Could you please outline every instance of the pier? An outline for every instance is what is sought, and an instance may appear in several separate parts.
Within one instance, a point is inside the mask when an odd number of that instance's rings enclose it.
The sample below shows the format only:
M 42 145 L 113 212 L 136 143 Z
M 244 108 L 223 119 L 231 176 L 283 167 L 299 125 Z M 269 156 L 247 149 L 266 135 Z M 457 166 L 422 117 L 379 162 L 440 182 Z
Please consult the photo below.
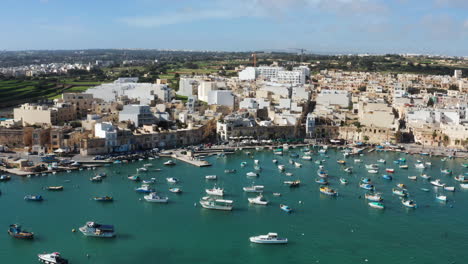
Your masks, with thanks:
M 207 167 L 213 165 L 207 161 L 198 159 L 197 158 L 190 155 L 182 154 L 182 151 L 180 150 L 174 150 L 172 154 L 162 154 L 159 156 L 166 157 L 170 157 L 198 167 Z

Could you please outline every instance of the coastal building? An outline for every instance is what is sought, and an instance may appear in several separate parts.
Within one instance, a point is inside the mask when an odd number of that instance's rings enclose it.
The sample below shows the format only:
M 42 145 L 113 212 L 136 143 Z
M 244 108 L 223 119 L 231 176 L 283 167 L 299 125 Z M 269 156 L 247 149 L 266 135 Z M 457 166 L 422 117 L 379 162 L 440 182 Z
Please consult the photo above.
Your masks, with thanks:
M 113 147 L 117 146 L 117 131 L 116 127 L 111 124 L 113 123 L 107 122 L 102 122 L 100 123 L 96 123 L 94 129 L 94 136 L 97 138 L 101 138 L 105 139 L 105 146 L 109 148 L 113 148 Z
M 26 103 L 14 109 L 14 120 L 20 120 L 23 126 L 32 125 L 46 125 L 48 126 L 62 124 L 65 122 L 71 121 L 76 119 L 76 115 L 75 108 L 71 104 L 65 103 L 58 103 L 53 106 L 43 105 L 39 105 Z
M 125 105 L 122 111 L 119 112 L 119 122 L 124 122 L 124 121 L 132 123 L 137 127 L 145 125 L 150 125 L 154 123 L 155 121 L 155 117 L 153 113 L 151 111 L 149 106 L 147 105 Z
M 216 90 L 214 91 L 210 91 L 208 94 L 208 98 L 207 103 L 210 105 L 218 105 L 232 107 L 234 106 L 234 97 L 231 90 Z
M 78 117 L 83 117 L 87 115 L 88 111 L 90 111 L 95 100 L 94 99 L 92 94 L 82 93 L 63 93 L 59 102 L 70 103 L 75 109 L 77 118 Z
M 183 96 L 190 96 L 197 95 L 198 93 L 198 87 L 199 83 L 198 80 L 197 80 L 193 78 L 180 78 L 179 85 L 179 89 L 177 92 L 177 94 L 179 94 Z

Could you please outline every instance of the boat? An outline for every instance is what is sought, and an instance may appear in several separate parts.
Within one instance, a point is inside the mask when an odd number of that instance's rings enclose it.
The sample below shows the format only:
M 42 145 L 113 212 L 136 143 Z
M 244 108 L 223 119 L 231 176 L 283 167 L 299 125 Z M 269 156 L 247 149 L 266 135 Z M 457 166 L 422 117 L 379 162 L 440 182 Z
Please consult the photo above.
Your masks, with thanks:
M 383 200 L 383 199 L 380 193 L 366 193 L 365 196 L 366 199 L 370 201 L 379 202 Z
M 284 181 L 284 185 L 285 184 L 289 185 L 289 187 L 298 187 L 300 185 L 301 181 L 300 180 L 297 180 L 293 181 Z
M 113 201 L 113 197 L 105 196 L 101 196 L 103 197 L 94 197 L 93 200 L 98 201 L 103 201 L 108 202 Z
M 142 165 L 145 167 L 151 167 L 154 165 L 150 163 Z
M 136 181 L 140 181 L 140 177 L 136 175 L 131 176 L 127 177 L 129 180 Z
M 320 160 L 316 160 L 314 163 L 318 165 L 322 164 L 322 161 Z
M 322 169 L 320 169 L 317 171 L 317 175 L 322 178 L 324 178 L 328 177 L 328 175 L 326 171 Z
M 248 198 L 249 203 L 251 204 L 264 205 L 268 205 L 268 202 L 261 194 L 256 197 L 254 198 Z
M 168 177 L 170 178 L 166 178 L 166 181 L 169 183 L 174 184 L 179 182 L 179 180 L 178 179 L 173 177 Z
M 137 168 L 136 171 L 139 172 L 146 172 L 149 170 L 143 167 L 141 168 Z
M 215 175 L 206 175 L 205 178 L 207 180 L 217 180 L 217 176 Z
M 11 176 L 7 175 L 1 175 L 0 177 L 0 181 L 7 181 L 11 180 Z
M 421 191 L 428 192 L 431 190 L 427 188 L 420 188 Z
M 348 167 L 343 170 L 348 173 L 352 173 L 352 168 L 350 167 Z
M 136 192 L 143 193 L 149 193 L 154 192 L 154 188 L 153 190 L 148 184 L 143 184 L 143 185 L 135 189 Z
M 152 184 L 156 182 L 154 178 L 153 178 L 149 180 L 143 180 L 142 183 L 145 184 Z
M 365 167 L 367 169 L 378 170 L 379 168 L 380 167 L 376 164 L 366 164 Z
M 422 163 L 418 163 L 414 165 L 416 166 L 415 167 L 418 169 L 425 169 L 425 165 Z
M 438 187 L 444 187 L 445 185 L 446 184 L 442 183 L 440 179 L 437 179 L 433 181 L 430 181 L 431 184 Z
M 340 178 L 340 183 L 344 185 L 348 184 L 348 180 L 344 178 Z
M 274 151 L 273 153 L 274 155 L 278 155 L 282 156 L 283 154 L 283 152 L 281 151 Z
M 281 196 L 281 193 L 273 193 L 273 197 L 274 196 L 278 197 Z
M 320 192 L 326 195 L 333 196 L 337 196 L 337 192 L 333 189 L 326 186 L 321 186 L 319 189 Z
M 383 203 L 379 202 L 369 202 L 368 204 L 371 208 L 380 209 L 384 209 L 385 207 Z
M 241 167 L 245 167 L 247 164 L 248 163 L 244 161 L 240 163 L 240 165 Z
M 40 195 L 26 195 L 24 198 L 24 200 L 33 201 L 42 201 L 43 199 L 44 198 Z
M 468 163 L 466 163 L 461 165 L 463 166 L 461 167 L 468 168 Z
M 327 185 L 328 183 L 328 181 L 324 178 L 319 178 L 315 180 L 315 182 L 321 185 Z
M 345 165 L 346 163 L 346 161 L 342 160 L 338 160 L 337 163 L 341 165 Z
M 311 159 L 312 161 L 312 157 L 308 155 L 305 155 L 301 157 L 301 159 L 310 161 Z
M 201 198 L 199 202 L 203 208 L 216 210 L 220 210 L 231 211 L 233 208 L 233 201 L 231 200 L 218 199 L 207 196 Z
M 214 186 L 212 189 L 207 189 L 205 190 L 208 195 L 221 196 L 225 195 L 224 194 L 224 189 Z
M 468 184 L 460 184 L 460 187 L 463 189 L 468 189 Z
M 279 165 L 277 166 L 280 171 L 284 171 L 285 169 L 285 165 Z
M 426 162 L 424 163 L 427 167 L 431 167 L 432 165 L 432 163 L 430 162 Z
M 249 239 L 252 243 L 263 244 L 284 244 L 288 243 L 288 239 L 286 238 L 279 238 L 277 234 L 278 233 L 268 233 L 267 235 L 263 235 L 255 236 L 250 237 Z
M 144 198 L 147 202 L 160 203 L 167 203 L 168 201 L 168 197 L 162 197 L 158 196 L 156 192 L 152 192 L 147 195 L 144 196 Z
M 91 182 L 102 182 L 102 177 L 98 175 L 96 176 L 95 176 L 91 178 L 90 179 Z
M 392 168 L 386 168 L 386 172 L 390 173 L 394 173 L 396 171 Z
M 259 171 L 263 170 L 262 169 L 261 166 L 255 165 L 254 168 L 254 170 Z
M 227 169 L 223 172 L 226 173 L 236 173 L 236 170 L 234 169 Z
M 371 179 L 369 178 L 361 178 L 361 182 L 364 183 L 370 184 L 371 183 Z
M 402 204 L 407 207 L 410 208 L 417 208 L 417 204 L 412 200 L 402 200 Z
M 379 173 L 378 172 L 378 170 L 368 170 L 368 173 L 375 174 Z
M 317 152 L 320 154 L 326 154 L 327 153 L 327 149 L 321 149 Z
M 294 162 L 294 166 L 298 168 L 301 168 L 302 166 L 302 164 L 297 162 Z
M 285 175 L 289 177 L 293 176 L 293 173 L 289 172 L 286 172 Z
M 371 184 L 363 183 L 359 185 L 360 187 L 361 188 L 367 190 L 374 190 L 374 186 Z
M 408 165 L 400 165 L 399 168 L 402 169 L 408 169 Z
M 392 191 L 392 193 L 398 196 L 402 197 L 406 197 L 408 194 L 406 190 L 405 189 L 401 189 L 393 188 Z
M 45 188 L 47 189 L 45 190 L 56 191 L 60 191 L 64 189 L 64 187 L 62 186 L 49 186 Z
M 258 165 L 259 164 L 259 160 L 254 160 L 254 164 Z
M 260 193 L 264 191 L 264 186 L 262 185 L 251 185 L 253 186 L 243 187 L 243 191 L 245 192 L 252 193 Z
M 292 212 L 292 210 L 289 206 L 282 204 L 280 204 L 280 209 L 288 213 Z
M 361 163 L 362 162 L 361 159 L 354 159 L 354 162 L 357 163 Z
M 292 166 L 294 163 L 295 162 L 291 159 L 290 158 L 289 162 Z
M 379 163 L 381 163 L 385 164 L 386 162 L 386 160 L 384 159 L 380 159 L 376 161 Z
M 400 183 L 396 185 L 398 186 L 397 187 L 402 189 L 406 189 L 406 186 L 404 184 Z
M 292 153 L 291 153 L 288 155 L 292 158 L 298 158 L 299 156 L 300 155 L 294 152 Z
M 382 176 L 383 179 L 388 180 L 392 180 L 393 177 L 391 175 L 385 174 Z
M 447 196 L 441 195 L 436 195 L 436 199 L 440 201 L 446 202 L 447 200 Z
M 441 173 L 448 175 L 452 174 L 452 171 L 448 169 L 443 169 L 442 168 Z
M 183 191 L 179 188 L 175 187 L 173 188 L 169 188 L 169 191 L 173 193 L 180 193 Z
M 12 224 L 9 226 L 8 233 L 9 235 L 15 238 L 22 239 L 33 239 L 34 237 L 34 233 L 23 230 L 22 229 L 20 225 L 16 224 Z
M 444 186 L 444 190 L 447 191 L 454 192 L 455 191 L 455 187 L 453 186 Z
M 275 164 L 279 161 L 275 159 L 274 159 L 271 161 Z
M 457 175 L 459 176 L 455 176 L 454 179 L 459 182 L 464 183 L 468 183 L 468 177 L 467 177 L 464 175 Z
M 68 260 L 62 257 L 61 256 L 59 252 L 55 252 L 48 254 L 49 253 L 39 254 L 38 255 L 38 259 L 41 263 L 50 264 L 68 264 Z
M 426 174 L 422 174 L 420 177 L 424 179 L 429 179 L 432 177 Z
M 87 222 L 84 226 L 79 228 L 80 232 L 81 232 L 86 236 L 97 237 L 110 238 L 115 236 L 115 232 L 114 227 L 113 225 L 105 225 L 99 224 L 95 222 L 89 221 L 91 222 Z
M 260 175 L 258 173 L 252 172 L 248 172 L 247 171 L 246 176 L 251 177 L 257 177 Z
M 172 160 L 169 160 L 163 163 L 163 164 L 167 166 L 172 166 L 177 164 Z
M 410 180 L 412 180 L 416 181 L 417 180 L 417 176 L 408 176 L 409 181 Z

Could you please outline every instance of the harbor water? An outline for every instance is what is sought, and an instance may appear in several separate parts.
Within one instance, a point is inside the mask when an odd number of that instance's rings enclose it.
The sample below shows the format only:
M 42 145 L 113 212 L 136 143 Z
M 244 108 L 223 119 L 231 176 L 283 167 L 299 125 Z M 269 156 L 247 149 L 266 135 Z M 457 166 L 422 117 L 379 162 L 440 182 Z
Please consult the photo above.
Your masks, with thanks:
M 297 159 L 302 168 L 289 164 L 289 152 L 301 153 L 301 149 L 293 149 L 278 157 L 270 151 L 254 151 L 249 155 L 241 151 L 226 157 L 211 156 L 206 159 L 214 166 L 199 168 L 177 161 L 175 166 L 163 166 L 167 158 L 139 161 L 127 164 L 114 164 L 96 169 L 27 178 L 13 177 L 11 181 L 0 183 L 0 228 L 5 229 L 0 238 L 0 263 L 37 263 L 37 253 L 58 251 L 73 264 L 84 263 L 112 264 L 123 263 L 330 263 L 439 263 L 466 263 L 468 230 L 465 223 L 468 219 L 468 190 L 462 190 L 452 176 L 468 172 L 461 164 L 466 161 L 454 159 L 443 161 L 438 157 L 427 157 L 391 152 L 375 152 L 344 158 L 341 151 L 330 149 L 326 155 L 313 154 L 313 161 Z M 160 195 L 169 197 L 168 204 L 148 203 L 134 190 L 142 184 L 126 179 L 147 163 L 153 164 L 146 173 L 139 173 L 142 179 L 157 178 L 153 186 Z M 198 202 L 207 189 L 215 185 L 225 188 L 225 199 L 234 200 L 234 209 L 230 212 L 203 209 Z M 88 221 L 114 225 L 117 235 L 110 239 L 85 237 L 77 229 Z M 385 210 L 371 209 L 364 198 L 365 191 L 358 186 L 361 177 L 369 177 L 384 199 Z M 315 160 L 325 160 L 323 165 L 329 174 L 330 186 L 340 194 L 336 197 L 325 196 L 319 192 L 319 186 L 316 182 L 318 165 Z M 262 245 L 249 243 L 249 237 L 274 232 L 289 239 L 288 245 Z M 247 198 L 256 196 L 243 192 L 242 188 L 253 184 L 265 186 L 264 197 L 271 202 L 267 206 L 249 205 Z M 417 209 L 405 208 L 398 197 L 391 193 L 398 182 L 406 185 L 412 199 L 419 205 Z M 15 239 L 7 235 L 8 225 L 19 222 L 26 230 L 35 232 L 35 239 L 30 241 Z M 423 172 L 455 188 L 456 192 L 447 192 L 433 186 L 419 175 Z M 254 170 L 254 159 L 258 159 L 262 170 L 259 177 L 246 177 L 246 173 Z M 369 174 L 363 165 L 373 163 L 380 164 L 379 174 Z M 100 183 L 93 183 L 89 179 L 101 171 L 109 175 Z M 45 198 L 42 202 L 24 201 L 23 196 L 39 194 Z M 413 166 L 417 159 L 433 164 L 424 171 Z M 401 169 L 392 161 L 405 157 L 409 170 Z M 114 202 L 97 202 L 91 198 L 105 195 L 114 197 Z M 382 178 L 386 168 L 395 168 L 392 181 Z M 285 172 L 292 172 L 293 176 L 287 176 L 279 171 L 273 159 L 286 166 Z M 300 179 L 301 183 L 298 188 L 291 188 L 282 182 Z M 64 191 L 46 191 L 43 187 L 63 185 Z M 288 205 L 294 210 L 290 215 L 279 209 L 280 204 Z M 436 193 L 447 195 L 447 204 L 435 200 Z M 170 193 L 168 189 L 175 186 L 183 188 L 181 194 Z M 176 184 L 167 183 L 166 177 L 175 177 L 181 181 Z M 451 176 L 441 174 L 441 168 L 454 170 Z M 205 175 L 218 175 L 217 181 L 206 180 Z M 342 170 L 346 167 L 353 167 L 353 174 L 348 174 Z M 340 176 L 349 180 L 347 185 L 340 184 Z M 236 169 L 237 173 L 225 174 L 225 169 Z M 409 175 L 418 175 L 417 181 L 408 180 Z M 346 165 L 337 164 L 340 159 L 346 160 Z M 380 159 L 386 159 L 386 164 L 376 163 Z M 248 166 L 240 167 L 241 161 L 246 161 Z M 272 196 L 274 192 L 282 193 L 280 197 Z M 361 159 L 363 163 L 355 163 L 353 159 Z M 427 188 L 429 193 L 420 189 Z

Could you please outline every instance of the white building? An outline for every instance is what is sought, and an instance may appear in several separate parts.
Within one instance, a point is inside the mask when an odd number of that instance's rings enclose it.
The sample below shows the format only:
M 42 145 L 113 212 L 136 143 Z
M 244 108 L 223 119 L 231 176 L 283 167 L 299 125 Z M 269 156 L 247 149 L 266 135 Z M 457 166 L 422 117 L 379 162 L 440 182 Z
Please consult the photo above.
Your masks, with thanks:
M 115 127 L 113 126 L 111 122 L 103 122 L 101 123 L 96 123 L 94 129 L 94 136 L 98 138 L 103 138 L 105 139 L 105 143 L 107 147 L 112 147 L 117 146 L 117 131 Z
M 346 108 L 350 106 L 351 104 L 351 96 L 348 91 L 340 90 L 322 90 L 318 96 L 317 97 L 316 101 L 317 105 L 334 105 L 338 106 L 342 108 Z
M 210 91 L 208 95 L 208 104 L 211 105 L 220 105 L 224 106 L 233 107 L 234 105 L 234 97 L 231 91 L 229 90 L 217 90 L 213 91 Z
M 180 78 L 178 94 L 185 96 L 189 96 L 196 95 L 198 92 L 198 86 L 199 84 L 197 80 L 192 78 Z
M 455 70 L 454 73 L 454 78 L 459 79 L 463 78 L 462 77 L 462 70 Z
M 214 85 L 215 84 L 211 81 L 201 81 L 198 87 L 198 99 L 201 101 L 208 102 L 208 98 L 209 94 L 210 91 L 215 90 Z
M 255 67 L 246 67 L 245 69 L 239 72 L 239 80 L 244 81 L 252 81 L 256 79 L 257 77 L 257 71 Z
M 277 73 L 277 77 L 272 79 L 278 82 L 283 83 L 287 83 L 293 85 L 297 85 L 301 84 L 301 85 L 305 84 L 305 76 L 302 71 L 286 71 L 282 70 Z

